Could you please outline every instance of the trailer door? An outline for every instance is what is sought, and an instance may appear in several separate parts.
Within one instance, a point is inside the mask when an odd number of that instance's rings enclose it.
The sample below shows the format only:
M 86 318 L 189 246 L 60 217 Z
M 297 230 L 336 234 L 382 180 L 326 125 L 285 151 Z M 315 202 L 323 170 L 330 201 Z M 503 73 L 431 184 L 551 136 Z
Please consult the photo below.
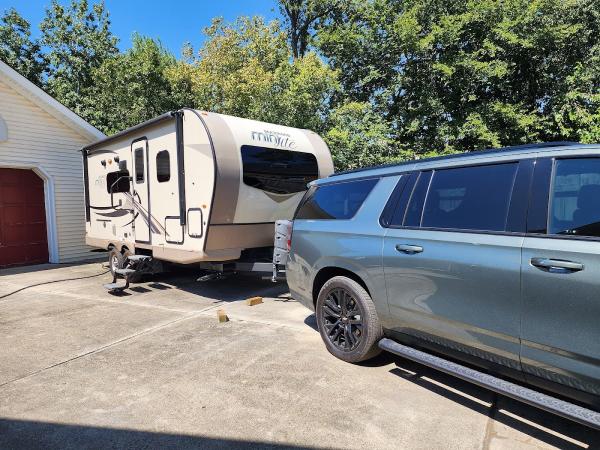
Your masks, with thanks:
M 143 138 L 132 142 L 131 148 L 132 152 L 133 168 L 133 178 L 132 189 L 134 212 L 134 228 L 135 242 L 140 243 L 151 244 L 151 223 L 152 219 L 150 207 L 148 169 L 148 144 L 147 139 Z

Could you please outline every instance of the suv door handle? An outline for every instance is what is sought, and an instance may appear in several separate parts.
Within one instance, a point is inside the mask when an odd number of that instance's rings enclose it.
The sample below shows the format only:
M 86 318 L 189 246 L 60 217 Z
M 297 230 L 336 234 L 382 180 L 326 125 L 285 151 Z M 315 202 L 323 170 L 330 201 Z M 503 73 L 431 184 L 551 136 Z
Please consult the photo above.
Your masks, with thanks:
M 401 252 L 407 254 L 415 254 L 423 252 L 423 247 L 415 245 L 401 244 L 396 244 L 395 249 L 399 252 Z
M 554 273 L 566 273 L 580 271 L 584 269 L 584 265 L 581 263 L 565 260 L 554 259 L 535 257 L 531 259 L 531 264 L 539 269 L 548 271 Z

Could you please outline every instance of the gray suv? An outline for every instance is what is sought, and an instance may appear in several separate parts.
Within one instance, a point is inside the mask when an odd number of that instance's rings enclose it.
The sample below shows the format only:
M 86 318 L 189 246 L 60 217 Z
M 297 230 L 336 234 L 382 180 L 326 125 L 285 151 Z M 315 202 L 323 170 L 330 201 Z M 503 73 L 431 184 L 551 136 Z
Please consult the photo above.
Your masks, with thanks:
M 336 174 L 312 183 L 295 215 L 286 274 L 292 296 L 316 312 L 318 328 L 328 350 L 343 361 L 359 362 L 375 356 L 382 347 L 386 349 L 420 349 L 430 355 L 441 355 L 444 361 L 459 361 L 478 370 L 539 387 L 599 408 L 600 382 L 600 145 L 549 143 L 475 152 Z

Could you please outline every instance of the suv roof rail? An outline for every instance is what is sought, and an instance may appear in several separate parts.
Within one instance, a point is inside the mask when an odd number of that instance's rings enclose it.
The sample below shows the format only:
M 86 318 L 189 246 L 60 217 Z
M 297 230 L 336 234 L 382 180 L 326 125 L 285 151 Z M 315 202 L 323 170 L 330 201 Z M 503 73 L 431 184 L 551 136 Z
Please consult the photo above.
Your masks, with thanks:
M 505 151 L 526 149 L 531 148 L 537 148 L 537 149 L 558 147 L 576 145 L 580 145 L 580 142 L 570 141 L 553 141 L 555 142 L 535 143 L 509 146 L 498 148 L 492 148 L 473 151 L 464 152 L 452 154 L 412 160 L 395 163 L 384 164 L 380 165 L 354 169 L 333 173 L 328 177 L 331 177 L 377 169 L 390 168 L 419 162 L 426 162 L 442 160 L 448 160 L 461 157 L 471 157 L 505 152 Z

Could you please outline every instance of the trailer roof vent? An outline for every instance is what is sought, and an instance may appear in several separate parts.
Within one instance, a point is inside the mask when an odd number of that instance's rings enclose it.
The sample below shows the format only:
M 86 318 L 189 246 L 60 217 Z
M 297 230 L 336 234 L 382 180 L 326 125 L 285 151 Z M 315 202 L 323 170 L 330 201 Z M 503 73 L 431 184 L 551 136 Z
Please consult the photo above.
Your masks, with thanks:
M 8 140 L 8 131 L 6 123 L 0 115 L 0 142 L 4 142 Z

